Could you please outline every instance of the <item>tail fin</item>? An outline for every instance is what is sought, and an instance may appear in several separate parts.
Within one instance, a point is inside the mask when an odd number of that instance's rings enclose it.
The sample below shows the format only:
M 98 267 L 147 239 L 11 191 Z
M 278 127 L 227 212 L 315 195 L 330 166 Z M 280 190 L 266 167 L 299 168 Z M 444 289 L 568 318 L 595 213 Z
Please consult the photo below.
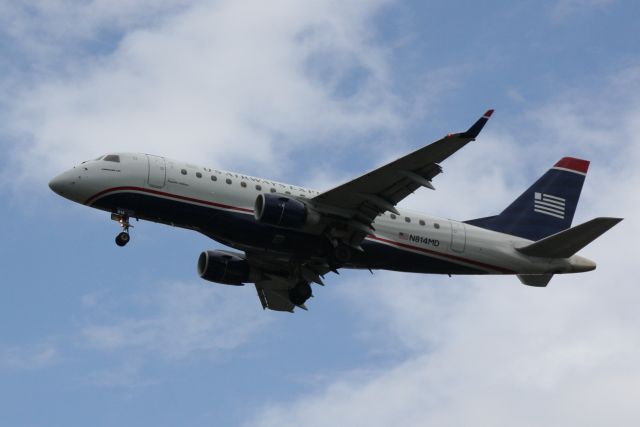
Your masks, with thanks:
M 585 178 L 589 167 L 589 161 L 569 157 L 565 157 L 560 160 L 510 205 L 498 215 L 466 221 L 466 223 L 480 227 L 517 236 L 536 241 L 569 228 L 572 222 Z

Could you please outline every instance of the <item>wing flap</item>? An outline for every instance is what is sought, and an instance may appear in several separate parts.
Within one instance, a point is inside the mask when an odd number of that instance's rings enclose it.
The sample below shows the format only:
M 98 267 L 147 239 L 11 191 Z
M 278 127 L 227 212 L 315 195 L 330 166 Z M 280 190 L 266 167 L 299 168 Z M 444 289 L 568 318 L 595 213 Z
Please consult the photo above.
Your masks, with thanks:
M 287 291 L 270 289 L 263 287 L 257 282 L 255 286 L 263 309 L 268 309 L 276 311 L 284 311 L 293 313 L 295 306 L 289 299 Z

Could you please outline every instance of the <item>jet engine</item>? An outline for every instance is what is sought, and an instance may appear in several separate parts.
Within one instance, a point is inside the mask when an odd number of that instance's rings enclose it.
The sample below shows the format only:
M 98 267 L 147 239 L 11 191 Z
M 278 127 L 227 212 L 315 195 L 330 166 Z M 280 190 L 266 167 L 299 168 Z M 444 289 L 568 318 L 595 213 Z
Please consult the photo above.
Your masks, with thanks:
M 246 282 L 251 282 L 252 271 L 248 261 L 238 254 L 232 252 L 220 251 L 205 251 L 200 254 L 197 264 L 197 269 L 198 273 L 201 278 L 209 281 L 223 284 L 241 286 Z
M 255 218 L 261 222 L 272 225 L 287 228 L 301 228 L 306 225 L 318 224 L 320 218 L 318 213 L 312 210 L 304 203 L 297 199 L 277 194 L 260 194 L 257 198 L 254 206 Z

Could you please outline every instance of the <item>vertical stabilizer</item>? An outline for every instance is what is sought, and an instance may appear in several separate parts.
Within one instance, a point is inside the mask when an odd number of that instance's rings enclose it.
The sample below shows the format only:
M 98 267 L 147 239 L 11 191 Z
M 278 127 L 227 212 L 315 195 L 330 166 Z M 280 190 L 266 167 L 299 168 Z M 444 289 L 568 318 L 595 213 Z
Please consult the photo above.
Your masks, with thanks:
M 469 224 L 525 238 L 536 241 L 569 228 L 572 222 L 589 165 L 589 161 L 570 157 L 565 157 L 560 160 L 500 214 L 495 216 L 465 221 Z

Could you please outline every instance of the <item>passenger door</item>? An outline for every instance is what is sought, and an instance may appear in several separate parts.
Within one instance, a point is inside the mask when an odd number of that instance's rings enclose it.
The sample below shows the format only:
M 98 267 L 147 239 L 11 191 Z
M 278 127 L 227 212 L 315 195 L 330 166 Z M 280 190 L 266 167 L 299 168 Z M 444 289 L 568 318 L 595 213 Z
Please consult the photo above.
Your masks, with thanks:
M 148 163 L 148 182 L 149 186 L 156 188 L 162 188 L 165 186 L 166 178 L 166 169 L 165 160 L 163 157 L 151 155 L 147 155 Z
M 454 221 L 450 221 L 451 229 L 451 249 L 456 252 L 464 252 L 466 244 L 466 235 L 465 224 L 460 222 Z

